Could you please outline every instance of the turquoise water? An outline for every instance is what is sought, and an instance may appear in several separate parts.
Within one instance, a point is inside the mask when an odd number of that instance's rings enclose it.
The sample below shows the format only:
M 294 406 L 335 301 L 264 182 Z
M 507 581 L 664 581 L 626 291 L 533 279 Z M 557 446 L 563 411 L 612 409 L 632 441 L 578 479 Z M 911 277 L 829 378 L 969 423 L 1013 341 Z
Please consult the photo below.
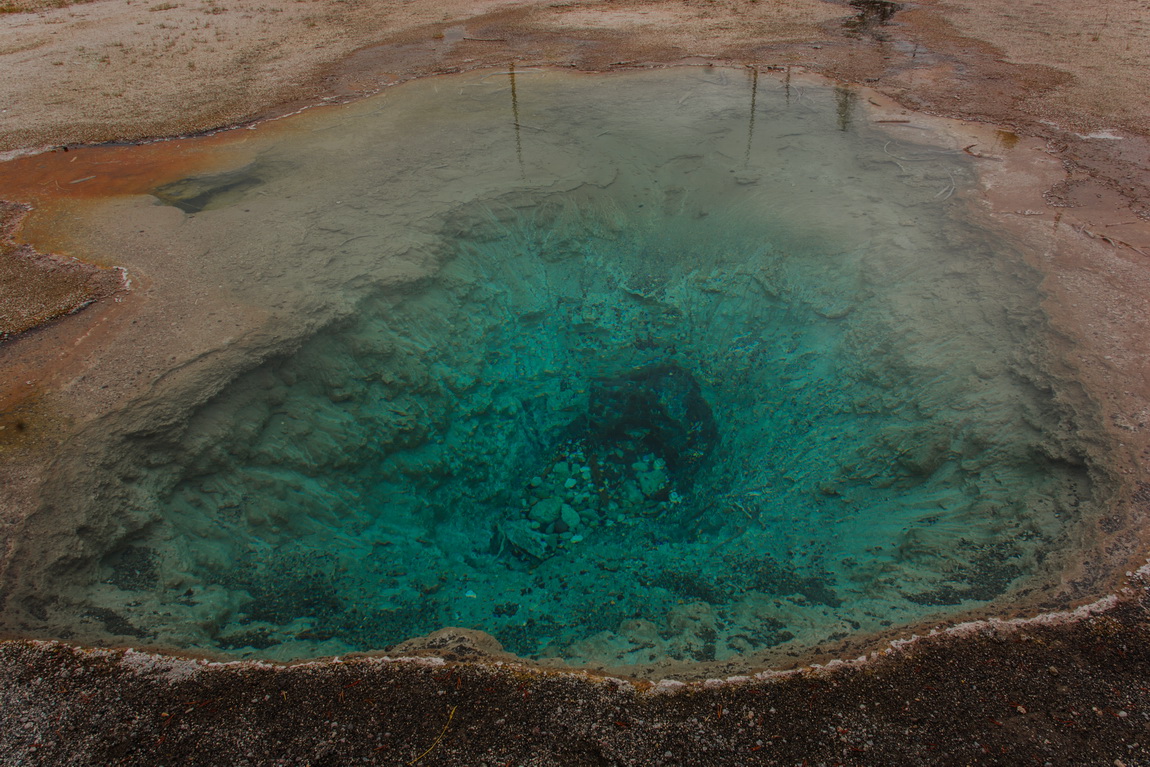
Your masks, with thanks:
M 975 607 L 1040 574 L 1049 553 L 1065 545 L 1092 487 L 1073 447 L 1073 419 L 1045 374 L 1046 338 L 1037 277 L 997 235 L 966 220 L 971 170 L 962 155 L 871 128 L 850 91 L 729 71 L 674 70 L 593 80 L 550 73 L 520 73 L 513 93 L 506 73 L 411 85 L 273 143 L 244 169 L 161 187 L 148 203 L 158 216 L 179 216 L 185 235 L 274 244 L 295 217 L 312 227 L 261 284 L 291 284 L 309 306 L 325 297 L 345 308 L 236 377 L 176 428 L 134 437 L 136 503 L 150 524 L 108 545 L 90 601 L 107 630 L 172 645 L 284 658 L 383 648 L 449 625 L 483 630 L 520 656 L 610 664 L 718 660 L 823 642 Z M 380 278 L 393 238 L 418 274 Z M 417 105 L 419 117 L 450 132 L 396 139 Z M 261 205 L 266 232 L 236 213 Z

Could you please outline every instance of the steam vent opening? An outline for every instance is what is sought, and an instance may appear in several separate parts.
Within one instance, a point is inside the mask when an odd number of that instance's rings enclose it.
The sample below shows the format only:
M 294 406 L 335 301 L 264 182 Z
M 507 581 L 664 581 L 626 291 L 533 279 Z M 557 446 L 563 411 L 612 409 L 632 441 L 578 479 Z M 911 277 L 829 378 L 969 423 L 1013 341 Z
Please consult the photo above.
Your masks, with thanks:
M 970 158 L 910 130 L 872 124 L 850 89 L 752 71 L 693 68 L 587 77 L 548 71 L 489 72 L 408 84 L 356 104 L 316 111 L 249 132 L 242 164 L 154 186 L 150 194 L 112 203 L 90 220 L 131 220 L 131 231 L 188 244 L 196 269 L 215 270 L 236 314 L 263 316 L 263 330 L 219 339 L 245 351 L 243 364 L 197 358 L 197 386 L 179 416 L 156 422 L 154 407 L 128 403 L 100 426 L 121 436 L 53 486 L 53 509 L 82 509 L 85 554 L 36 554 L 49 576 L 22 594 L 24 632 L 286 659 L 384 649 L 448 626 L 483 630 L 520 657 L 612 666 L 764 658 L 971 610 L 1047 577 L 1096 491 L 1074 439 L 1083 418 L 1060 398 L 1038 278 L 1009 240 L 972 217 Z M 92 223 L 109 252 L 123 243 Z

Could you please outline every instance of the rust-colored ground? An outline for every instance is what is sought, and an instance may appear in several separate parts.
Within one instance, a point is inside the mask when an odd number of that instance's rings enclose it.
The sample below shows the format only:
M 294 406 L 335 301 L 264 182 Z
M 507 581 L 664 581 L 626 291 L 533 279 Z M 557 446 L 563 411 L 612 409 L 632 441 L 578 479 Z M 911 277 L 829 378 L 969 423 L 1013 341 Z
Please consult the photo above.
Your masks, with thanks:
M 112 270 L 77 261 L 65 260 L 36 253 L 31 246 L 13 244 L 12 236 L 27 212 L 26 208 L 15 203 L 0 201 L 0 294 L 5 297 L 0 309 L 0 341 L 81 309 L 90 303 L 111 296 L 120 286 L 120 280 Z

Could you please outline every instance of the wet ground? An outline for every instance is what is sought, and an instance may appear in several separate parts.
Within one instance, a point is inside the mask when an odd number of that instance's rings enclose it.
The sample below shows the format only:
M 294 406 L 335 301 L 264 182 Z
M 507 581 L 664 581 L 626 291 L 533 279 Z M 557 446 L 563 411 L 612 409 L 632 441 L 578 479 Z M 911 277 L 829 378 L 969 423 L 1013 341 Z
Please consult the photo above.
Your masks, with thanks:
M 40 254 L 28 245 L 15 245 L 11 238 L 27 212 L 27 208 L 15 203 L 0 202 L 0 291 L 6 297 L 0 311 L 0 341 L 80 310 L 95 301 L 109 297 L 122 287 L 120 276 L 112 269 L 83 262 Z

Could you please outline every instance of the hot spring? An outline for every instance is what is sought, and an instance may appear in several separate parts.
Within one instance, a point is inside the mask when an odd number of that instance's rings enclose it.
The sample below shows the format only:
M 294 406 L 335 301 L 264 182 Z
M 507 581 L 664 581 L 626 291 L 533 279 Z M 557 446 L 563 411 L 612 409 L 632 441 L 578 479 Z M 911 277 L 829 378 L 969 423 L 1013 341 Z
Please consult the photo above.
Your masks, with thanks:
M 160 376 L 146 397 L 118 404 L 60 465 L 38 519 L 79 519 L 67 532 L 81 542 L 66 553 L 30 538 L 19 544 L 30 573 L 11 596 L 6 621 L 22 633 L 286 659 L 384 649 L 447 626 L 482 630 L 522 657 L 608 665 L 762 658 L 969 611 L 1051 578 L 1097 492 L 1076 439 L 1087 416 L 1061 396 L 1039 283 L 1017 245 L 974 215 L 972 159 L 913 126 L 874 124 L 854 90 L 747 70 L 684 68 L 590 77 L 551 71 L 488 72 L 409 83 L 356 104 L 325 108 L 233 136 L 227 167 L 163 182 L 78 215 L 77 241 L 110 260 L 136 236 L 158 251 L 174 246 L 169 268 L 200 282 L 218 317 L 186 300 L 171 322 L 200 328 L 205 350 L 170 364 L 185 377 L 177 397 Z

